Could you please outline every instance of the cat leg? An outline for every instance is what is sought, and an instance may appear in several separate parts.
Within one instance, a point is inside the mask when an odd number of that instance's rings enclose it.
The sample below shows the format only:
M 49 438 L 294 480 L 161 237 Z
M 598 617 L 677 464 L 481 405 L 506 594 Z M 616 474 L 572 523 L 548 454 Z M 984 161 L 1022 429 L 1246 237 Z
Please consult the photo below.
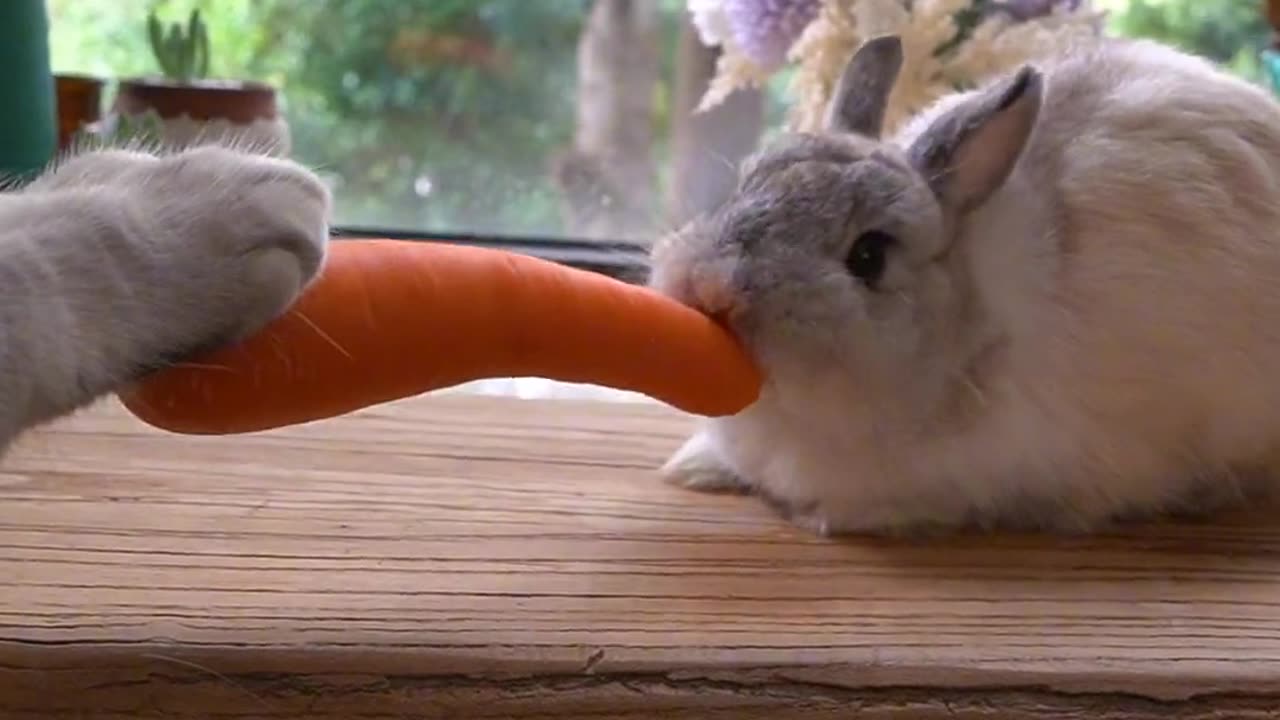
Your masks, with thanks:
M 149 371 L 254 332 L 286 310 L 318 272 L 327 253 L 330 195 L 314 174 L 292 162 L 211 146 L 162 157 L 122 163 L 117 153 L 89 154 L 75 158 L 82 168 L 73 177 L 99 179 L 51 186 L 46 190 L 0 195 L 0 284 L 7 300 L 0 308 L 0 410 L 0 446 L 14 433 L 81 407 Z

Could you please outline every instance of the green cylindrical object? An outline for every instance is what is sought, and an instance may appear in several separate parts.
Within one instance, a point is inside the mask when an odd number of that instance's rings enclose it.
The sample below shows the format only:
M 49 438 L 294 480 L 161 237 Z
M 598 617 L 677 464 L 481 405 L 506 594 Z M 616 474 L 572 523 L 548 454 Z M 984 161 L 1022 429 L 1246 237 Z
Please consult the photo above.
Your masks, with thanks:
M 0 175 L 26 177 L 41 170 L 53 158 L 57 145 L 55 86 L 51 68 L 48 19 L 45 0 L 0 0 Z
M 1264 70 L 1265 75 L 1273 92 L 1280 96 L 1280 52 L 1269 48 L 1263 50 L 1261 54 L 1262 65 Z

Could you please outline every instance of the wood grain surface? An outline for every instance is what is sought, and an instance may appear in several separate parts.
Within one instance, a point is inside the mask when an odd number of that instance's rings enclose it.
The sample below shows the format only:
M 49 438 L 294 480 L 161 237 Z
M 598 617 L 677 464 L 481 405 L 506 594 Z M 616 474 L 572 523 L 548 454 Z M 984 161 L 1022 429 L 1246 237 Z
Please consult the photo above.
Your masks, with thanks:
M 973 538 L 930 544 L 821 540 L 789 528 L 751 498 L 697 495 L 662 485 L 652 470 L 687 432 L 691 420 L 653 404 L 521 400 L 442 395 L 384 406 L 343 419 L 242 438 L 188 438 L 148 430 L 111 404 L 29 436 L 4 462 L 0 482 L 0 719 L 173 718 L 363 720 L 398 718 L 1108 718 L 1280 718 L 1280 529 L 1267 511 L 1196 525 L 1149 526 L 1098 539 Z

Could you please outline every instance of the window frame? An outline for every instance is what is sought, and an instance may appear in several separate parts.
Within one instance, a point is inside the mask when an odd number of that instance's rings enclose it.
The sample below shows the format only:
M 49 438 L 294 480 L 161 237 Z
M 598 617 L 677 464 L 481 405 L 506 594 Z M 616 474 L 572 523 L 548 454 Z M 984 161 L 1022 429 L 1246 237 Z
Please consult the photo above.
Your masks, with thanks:
M 648 248 L 638 243 L 608 240 L 585 240 L 568 237 L 506 234 L 422 231 L 351 225 L 341 225 L 332 227 L 331 234 L 337 239 L 385 239 L 424 242 L 436 242 L 492 249 L 523 254 L 575 268 L 601 274 L 632 284 L 641 284 L 646 280 L 648 272 Z

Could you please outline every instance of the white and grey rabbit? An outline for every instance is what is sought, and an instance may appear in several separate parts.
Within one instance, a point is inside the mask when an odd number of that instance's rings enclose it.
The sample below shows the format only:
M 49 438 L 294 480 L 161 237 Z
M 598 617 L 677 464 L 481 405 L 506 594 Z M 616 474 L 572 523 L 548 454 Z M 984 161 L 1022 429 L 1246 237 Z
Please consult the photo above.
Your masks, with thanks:
M 653 249 L 651 285 L 685 303 L 726 318 L 770 378 L 759 402 L 738 416 L 709 420 L 665 465 L 667 479 L 693 488 L 754 490 L 802 526 L 820 533 L 902 534 L 1002 527 L 1063 532 L 1091 532 L 1124 517 L 1211 510 L 1253 495 L 1280 456 L 1280 106 L 1266 92 L 1187 54 L 1147 41 L 1110 40 L 944 99 L 889 137 L 880 138 L 885 104 L 903 60 L 897 37 L 867 41 L 849 61 L 833 100 L 826 133 L 787 135 L 744 165 L 736 194 L 718 211 L 695 221 Z
M 72 155 L 20 190 L 0 194 L 0 283 L 5 301 L 0 305 L 0 452 L 24 431 L 85 406 L 149 370 L 257 330 L 286 309 L 317 274 L 326 257 L 331 194 L 317 176 L 296 163 L 226 147 L 206 146 L 159 156 L 126 148 Z

